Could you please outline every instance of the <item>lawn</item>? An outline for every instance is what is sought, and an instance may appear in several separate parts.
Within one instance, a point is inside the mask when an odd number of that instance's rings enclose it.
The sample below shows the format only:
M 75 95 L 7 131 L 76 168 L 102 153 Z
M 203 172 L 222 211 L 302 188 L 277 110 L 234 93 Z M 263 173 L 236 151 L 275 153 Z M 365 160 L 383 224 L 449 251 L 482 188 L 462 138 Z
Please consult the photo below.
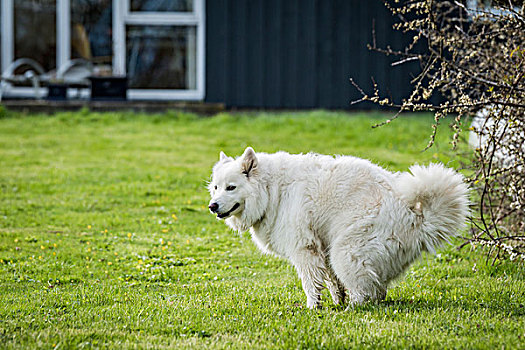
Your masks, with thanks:
M 450 133 L 446 127 L 440 128 L 436 146 L 424 152 L 433 119 L 427 115 L 410 116 L 374 130 L 370 126 L 386 117 L 379 114 L 347 114 L 334 112 L 221 114 L 208 118 L 177 112 L 153 115 L 127 113 L 58 113 L 54 116 L 17 114 L 0 110 L 0 348 L 400 348 L 525 348 L 525 276 L 523 265 L 500 263 L 489 265 L 481 252 L 447 246 L 436 255 L 426 255 L 409 269 L 405 277 L 392 286 L 384 302 L 364 305 L 348 311 L 333 306 L 325 292 L 323 310 L 308 310 L 299 279 L 287 262 L 259 253 L 247 234 L 236 235 L 207 211 L 208 196 L 205 186 L 221 149 L 229 155 L 240 155 L 249 144 L 257 151 L 317 152 L 331 154 L 350 154 L 368 158 L 394 171 L 405 170 L 411 164 L 438 160 L 456 168 L 459 164 L 448 145 Z

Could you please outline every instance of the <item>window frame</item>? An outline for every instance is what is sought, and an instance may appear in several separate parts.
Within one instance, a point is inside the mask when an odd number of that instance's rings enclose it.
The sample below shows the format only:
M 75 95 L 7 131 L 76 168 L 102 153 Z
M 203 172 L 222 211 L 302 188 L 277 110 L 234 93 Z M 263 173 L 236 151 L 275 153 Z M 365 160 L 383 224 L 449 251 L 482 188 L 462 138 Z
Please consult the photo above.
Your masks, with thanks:
M 171 12 L 129 11 L 130 0 L 121 1 L 117 0 L 113 0 L 113 42 L 114 44 L 113 71 L 115 75 L 125 75 L 126 69 L 126 25 L 147 26 L 195 26 L 196 30 L 196 50 L 195 54 L 196 60 L 196 89 L 128 89 L 128 98 L 132 100 L 138 99 L 151 100 L 149 99 L 166 100 L 203 100 L 205 96 L 205 6 L 205 0 L 194 0 L 193 8 L 193 12 Z

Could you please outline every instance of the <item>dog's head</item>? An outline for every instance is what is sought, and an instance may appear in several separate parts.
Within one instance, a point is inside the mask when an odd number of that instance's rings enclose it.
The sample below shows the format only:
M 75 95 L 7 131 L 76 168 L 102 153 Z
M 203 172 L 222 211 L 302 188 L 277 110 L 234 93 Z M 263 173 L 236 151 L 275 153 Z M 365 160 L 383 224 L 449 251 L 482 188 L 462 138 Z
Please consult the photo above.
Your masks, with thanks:
M 243 155 L 235 160 L 221 152 L 219 161 L 213 168 L 212 180 L 208 187 L 211 197 L 209 208 L 212 213 L 216 214 L 219 219 L 225 219 L 231 217 L 235 217 L 242 220 L 246 210 L 257 196 L 256 191 L 258 186 L 255 184 L 259 166 L 257 157 L 252 147 L 247 147 Z

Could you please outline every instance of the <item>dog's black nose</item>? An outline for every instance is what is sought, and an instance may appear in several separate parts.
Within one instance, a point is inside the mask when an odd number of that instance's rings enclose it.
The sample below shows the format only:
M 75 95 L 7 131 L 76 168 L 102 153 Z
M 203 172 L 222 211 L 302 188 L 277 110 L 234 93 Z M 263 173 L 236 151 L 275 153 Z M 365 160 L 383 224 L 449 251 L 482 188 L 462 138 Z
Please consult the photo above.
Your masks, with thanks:
M 212 202 L 209 206 L 210 211 L 214 213 L 218 211 L 219 207 L 219 206 L 215 201 L 213 204 Z

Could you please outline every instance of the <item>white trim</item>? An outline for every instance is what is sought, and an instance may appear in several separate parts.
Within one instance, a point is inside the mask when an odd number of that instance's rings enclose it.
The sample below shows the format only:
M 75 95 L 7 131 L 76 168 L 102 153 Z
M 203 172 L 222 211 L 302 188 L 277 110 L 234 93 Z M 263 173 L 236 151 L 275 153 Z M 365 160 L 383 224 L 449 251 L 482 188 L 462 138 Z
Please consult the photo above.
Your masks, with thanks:
M 47 96 L 48 89 L 45 87 L 41 87 L 37 89 L 37 92 L 38 96 L 35 96 L 35 88 L 31 87 L 12 87 L 5 91 L 4 90 L 3 96 L 22 98 L 40 98 L 43 96 Z
M 188 46 L 186 54 L 187 67 L 186 72 L 186 82 L 187 86 L 191 89 L 196 89 L 197 71 L 196 67 L 197 65 L 197 50 L 196 46 L 197 42 L 197 28 L 194 30 L 187 30 L 188 37 L 188 41 L 187 39 Z
M 205 58 L 206 56 L 205 41 L 206 19 L 205 2 L 207 0 L 195 0 L 194 5 L 194 10 L 196 13 L 200 20 L 200 24 L 197 28 L 197 91 L 199 92 L 201 101 L 205 99 L 205 81 L 206 83 Z
M 197 90 L 177 90 L 144 89 L 129 89 L 127 97 L 131 100 L 201 100 L 202 96 L 201 92 Z
M 130 14 L 129 3 L 129 1 L 127 0 L 116 0 L 122 3 L 121 8 L 123 16 L 126 16 Z
M 14 13 L 13 0 L 1 0 L 1 6 L 0 10 L 1 20 L 1 29 L 2 34 L 1 39 L 1 45 L 2 65 L 0 73 L 7 69 L 8 66 L 13 62 L 14 54 Z
M 57 70 L 69 61 L 71 54 L 71 21 L 70 4 L 70 0 L 57 0 L 56 7 L 57 7 L 56 20 L 56 25 L 57 47 L 56 57 L 57 61 L 56 64 Z
M 175 13 L 150 12 L 146 13 L 139 13 L 135 12 L 125 16 L 125 20 L 126 24 L 139 25 L 199 25 L 199 18 L 192 13 L 185 14 Z
M 129 0 L 120 1 L 121 7 L 116 18 L 122 19 L 121 24 L 118 28 L 114 28 L 114 35 L 113 39 L 115 44 L 114 57 L 118 56 L 118 60 L 114 58 L 114 75 L 117 71 L 126 73 L 126 37 L 125 30 L 126 25 L 154 25 L 195 26 L 196 30 L 195 64 L 196 84 L 196 89 L 192 90 L 138 89 L 129 89 L 127 97 L 131 100 L 203 100 L 205 96 L 205 0 L 194 0 L 193 12 L 147 12 L 129 11 Z M 119 2 L 118 0 L 114 0 L 114 5 Z M 114 26 L 117 20 L 114 16 Z M 117 46 L 122 51 L 117 51 Z M 113 13 L 117 12 L 115 7 Z
M 126 52 L 125 23 L 125 16 L 127 9 L 127 0 L 124 1 L 120 0 L 113 0 L 113 16 L 112 20 L 113 38 L 113 74 L 116 76 L 124 76 L 126 73 Z

